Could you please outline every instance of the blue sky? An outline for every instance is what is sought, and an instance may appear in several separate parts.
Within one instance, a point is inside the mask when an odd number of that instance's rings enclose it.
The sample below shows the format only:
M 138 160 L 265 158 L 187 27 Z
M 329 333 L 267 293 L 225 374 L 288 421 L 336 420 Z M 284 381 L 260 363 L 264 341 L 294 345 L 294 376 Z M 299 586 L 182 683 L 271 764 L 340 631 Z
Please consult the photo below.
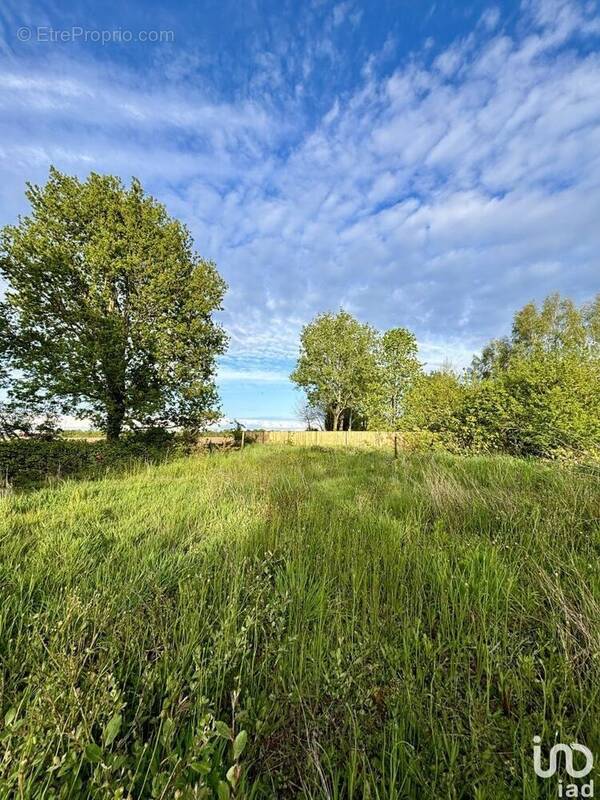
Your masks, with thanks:
M 300 328 L 318 312 L 343 307 L 381 329 L 403 324 L 416 332 L 422 360 L 432 367 L 448 359 L 461 368 L 489 337 L 507 332 L 515 308 L 557 290 L 583 302 L 600 290 L 600 12 L 596 3 L 553 0 L 514 2 L 329 2 L 59 3 L 4 0 L 0 13 L 0 225 L 25 212 L 24 181 L 44 182 L 50 164 L 82 177 L 92 170 L 136 177 L 190 227 L 199 253 L 216 261 L 229 286 L 221 319 L 231 337 L 230 351 L 220 364 L 219 380 L 225 416 L 271 427 L 293 427 L 299 396 L 286 379 L 294 364 Z M 139 41 L 149 31 L 162 31 L 162 42 Z M 120 32 L 102 45 L 95 31 Z

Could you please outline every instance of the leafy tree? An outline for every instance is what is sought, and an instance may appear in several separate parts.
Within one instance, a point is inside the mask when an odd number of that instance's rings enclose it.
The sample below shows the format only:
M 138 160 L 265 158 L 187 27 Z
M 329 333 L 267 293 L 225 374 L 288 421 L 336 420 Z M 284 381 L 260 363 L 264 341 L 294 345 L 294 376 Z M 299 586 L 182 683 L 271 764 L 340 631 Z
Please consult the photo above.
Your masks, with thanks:
M 343 312 L 338 315 L 321 315 L 303 331 L 301 356 L 292 378 L 307 390 L 309 403 L 323 411 L 328 428 L 350 427 L 365 416 L 371 428 L 422 430 L 443 435 L 447 443 L 471 449 L 508 451 L 520 455 L 555 456 L 565 450 L 581 452 L 600 448 L 600 294 L 588 305 L 578 308 L 570 299 L 551 294 L 539 307 L 531 302 L 515 314 L 511 335 L 491 342 L 473 362 L 472 370 L 460 378 L 449 367 L 424 375 L 416 358 L 416 341 L 406 329 L 394 329 L 381 336 Z
M 548 297 L 539 308 L 532 302 L 516 313 L 510 338 L 493 341 L 474 362 L 469 385 L 461 408 L 456 416 L 455 425 L 464 443 L 470 446 L 482 444 L 520 454 L 549 456 L 563 449 L 580 451 L 600 447 L 600 295 L 588 306 L 578 309 L 572 301 L 555 294 Z
M 592 302 L 583 307 L 582 311 L 586 333 L 586 343 L 591 355 L 596 357 L 600 357 L 600 292 Z
M 226 337 L 211 315 L 221 306 L 225 285 L 214 265 L 195 255 L 188 230 L 178 221 L 168 216 L 165 207 L 146 194 L 135 178 L 128 189 L 117 178 L 93 173 L 83 182 L 52 169 L 46 186 L 28 185 L 26 194 L 31 206 L 31 214 L 4 228 L 0 240 L 0 272 L 8 284 L 4 306 L 7 335 L 6 348 L 12 368 L 20 372 L 13 385 L 14 396 L 33 403 L 49 398 L 59 401 L 61 412 L 92 418 L 111 440 L 118 438 L 124 426 L 171 424 L 194 427 L 215 416 L 217 396 L 213 379 L 216 356 L 224 350 Z
M 557 293 L 547 297 L 539 310 L 534 303 L 529 303 L 515 315 L 512 331 L 512 349 L 521 354 L 531 354 L 537 351 L 578 350 L 585 346 L 586 333 L 583 315 L 569 298 L 562 298 Z
M 376 380 L 367 400 L 367 410 L 370 428 L 377 428 L 385 430 L 398 430 L 404 413 L 404 402 L 406 394 L 421 371 L 421 365 L 417 359 L 417 343 L 414 334 L 404 328 L 399 327 L 386 331 L 377 342 L 377 373 Z
M 9 373 L 8 366 L 9 329 L 7 316 L 1 302 L 0 304 L 0 402 L 4 401 L 4 394 L 7 386 Z
M 448 430 L 459 447 L 480 451 L 494 451 L 511 450 L 511 436 L 514 411 L 512 399 L 502 381 L 491 377 L 484 380 L 470 380 L 462 383 L 460 396 L 447 423 Z
M 47 439 L 55 438 L 60 432 L 57 409 L 55 404 L 41 399 L 35 399 L 27 404 L 10 392 L 10 362 L 9 355 L 10 333 L 5 306 L 0 302 L 0 440 L 16 438 L 33 437 Z
M 362 324 L 346 311 L 342 310 L 336 314 L 327 313 L 319 315 L 310 323 L 304 327 L 301 335 L 300 354 L 296 368 L 290 376 L 292 381 L 305 390 L 309 404 L 316 408 L 325 409 L 330 413 L 332 430 L 339 430 L 345 414 L 352 414 L 362 409 L 369 390 L 375 379 L 377 366 L 375 356 L 376 331 L 368 325 Z M 348 427 L 352 427 L 351 417 Z
M 487 379 L 491 377 L 495 370 L 504 369 L 508 364 L 511 352 L 511 342 L 506 338 L 491 340 L 489 344 L 484 347 L 480 356 L 474 356 L 469 373 L 473 378 Z
M 368 402 L 369 394 L 365 393 L 361 406 L 350 407 L 344 410 L 339 418 L 337 430 L 368 430 L 368 420 L 366 414 L 366 405 Z M 331 407 L 326 409 L 324 417 L 324 430 L 334 430 L 333 413 Z

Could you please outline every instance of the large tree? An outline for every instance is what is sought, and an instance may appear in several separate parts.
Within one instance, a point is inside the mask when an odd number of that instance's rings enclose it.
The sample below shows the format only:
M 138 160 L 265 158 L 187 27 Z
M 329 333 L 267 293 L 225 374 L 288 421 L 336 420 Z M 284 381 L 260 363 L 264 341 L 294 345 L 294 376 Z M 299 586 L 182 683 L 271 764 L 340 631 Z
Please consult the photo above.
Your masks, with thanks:
M 225 349 L 226 336 L 212 315 L 221 306 L 225 285 L 214 265 L 195 254 L 189 232 L 133 180 L 127 189 L 117 177 L 94 174 L 83 182 L 52 169 L 46 186 L 28 185 L 26 193 L 32 212 L 1 232 L 0 240 L 0 272 L 8 284 L 2 310 L 5 323 L 5 349 L 15 378 L 12 393 L 21 400 L 42 401 L 46 398 L 59 402 L 62 412 L 90 418 L 106 430 L 109 439 L 117 439 L 124 426 L 167 424 L 195 427 L 214 416 L 218 399 L 214 383 L 215 357 Z
M 375 357 L 376 331 L 368 325 L 361 323 L 346 311 L 342 310 L 336 314 L 329 313 L 321 314 L 303 328 L 298 363 L 291 376 L 292 381 L 305 390 L 309 403 L 330 417 L 332 430 L 338 430 L 346 414 L 355 414 L 364 407 L 365 400 L 375 378 L 377 366 Z M 348 426 L 352 427 L 351 419 Z

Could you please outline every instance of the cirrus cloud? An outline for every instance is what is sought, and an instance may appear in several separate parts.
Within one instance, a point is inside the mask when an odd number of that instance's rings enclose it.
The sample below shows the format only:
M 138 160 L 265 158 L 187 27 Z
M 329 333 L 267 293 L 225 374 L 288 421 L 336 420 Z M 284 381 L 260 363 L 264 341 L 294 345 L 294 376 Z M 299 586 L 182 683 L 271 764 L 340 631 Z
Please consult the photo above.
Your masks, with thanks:
M 254 71 L 241 92 L 221 96 L 218 86 L 205 80 L 207 63 L 194 54 L 169 66 L 168 79 L 160 79 L 160 63 L 145 76 L 124 61 L 56 51 L 41 63 L 37 51 L 17 52 L 5 44 L 0 82 L 0 211 L 6 223 L 24 210 L 22 194 L 25 179 L 43 181 L 50 163 L 83 176 L 92 169 L 141 178 L 145 186 L 189 224 L 200 253 L 215 260 L 230 285 L 222 320 L 231 335 L 231 351 L 219 375 L 234 406 L 224 411 L 258 420 L 244 398 L 256 384 L 273 385 L 264 415 L 292 417 L 292 391 L 280 387 L 292 367 L 301 326 L 317 312 L 342 306 L 380 328 L 404 324 L 417 332 L 422 358 L 431 368 L 449 359 L 461 367 L 487 338 L 505 332 L 516 307 L 558 289 L 582 301 L 599 290 L 600 208 L 600 17 L 595 6 L 567 0 L 527 0 L 509 26 L 501 6 L 490 5 L 451 42 L 439 48 L 429 36 L 401 55 L 389 35 L 378 52 L 364 52 L 358 78 L 338 91 L 320 88 L 326 107 L 308 114 L 306 97 L 324 64 L 344 63 L 343 36 L 358 35 L 365 22 L 360 3 L 342 2 L 326 13 L 319 34 L 310 36 L 310 8 L 297 24 L 303 34 L 282 53 L 272 39 L 256 38 Z

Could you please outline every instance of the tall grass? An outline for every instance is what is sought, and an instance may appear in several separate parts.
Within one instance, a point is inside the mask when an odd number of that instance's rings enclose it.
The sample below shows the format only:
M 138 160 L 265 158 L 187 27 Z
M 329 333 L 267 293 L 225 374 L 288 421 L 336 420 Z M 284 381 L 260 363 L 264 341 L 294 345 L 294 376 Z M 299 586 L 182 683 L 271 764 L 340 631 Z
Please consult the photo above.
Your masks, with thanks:
M 1 499 L 0 608 L 1 705 L 5 723 L 1 733 L 0 796 L 8 798 L 240 797 L 369 798 L 537 798 L 555 796 L 556 783 L 535 778 L 531 758 L 532 736 L 584 743 L 599 753 L 600 712 L 600 486 L 596 477 L 569 468 L 510 459 L 410 455 L 395 462 L 388 454 L 270 448 L 183 459 L 122 478 L 67 484 Z

